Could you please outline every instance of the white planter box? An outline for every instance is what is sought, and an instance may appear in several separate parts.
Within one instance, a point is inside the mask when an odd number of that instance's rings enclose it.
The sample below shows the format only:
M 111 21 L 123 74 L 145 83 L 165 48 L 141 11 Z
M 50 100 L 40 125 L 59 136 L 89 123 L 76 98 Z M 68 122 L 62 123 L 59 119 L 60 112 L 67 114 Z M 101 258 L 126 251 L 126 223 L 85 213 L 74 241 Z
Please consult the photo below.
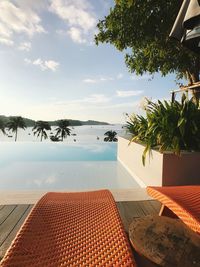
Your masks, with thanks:
M 118 159 L 124 166 L 136 179 L 140 185 L 144 187 L 149 185 L 154 186 L 184 185 L 200 184 L 200 153 L 196 152 L 185 152 L 181 154 L 181 157 L 176 156 L 172 153 L 161 153 L 152 149 L 151 157 L 147 154 L 145 166 L 143 166 L 142 161 L 142 154 L 144 150 L 144 146 L 140 144 L 132 142 L 129 146 L 129 140 L 120 136 L 118 139 Z

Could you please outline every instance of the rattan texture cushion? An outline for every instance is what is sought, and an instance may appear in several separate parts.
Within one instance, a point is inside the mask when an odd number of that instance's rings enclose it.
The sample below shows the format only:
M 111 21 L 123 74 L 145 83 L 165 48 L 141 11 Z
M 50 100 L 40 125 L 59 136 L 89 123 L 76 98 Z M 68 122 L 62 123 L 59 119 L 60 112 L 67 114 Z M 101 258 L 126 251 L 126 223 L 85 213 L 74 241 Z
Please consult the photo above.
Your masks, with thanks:
M 193 230 L 198 233 L 200 234 L 200 186 L 196 185 L 194 186 L 181 186 L 159 187 L 147 187 L 147 191 L 149 195 L 158 200 L 163 204 L 173 211 L 181 220 Z
M 11 267 L 30 267 L 35 266 L 39 267 L 76 266 L 106 266 L 136 266 L 118 211 L 112 195 L 108 190 L 98 190 L 100 191 L 71 193 L 48 193 L 42 197 L 35 206 L 23 225 L 1 263 L 2 267 L 8 266 Z

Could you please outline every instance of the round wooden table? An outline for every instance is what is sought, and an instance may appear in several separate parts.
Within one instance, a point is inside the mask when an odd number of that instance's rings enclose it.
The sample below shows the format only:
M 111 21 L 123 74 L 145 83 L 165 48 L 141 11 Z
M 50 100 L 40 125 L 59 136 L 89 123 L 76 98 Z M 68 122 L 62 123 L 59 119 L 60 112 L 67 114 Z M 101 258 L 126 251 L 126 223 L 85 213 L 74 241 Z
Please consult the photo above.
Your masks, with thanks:
M 140 254 L 159 266 L 168 267 L 200 267 L 200 236 L 189 228 L 179 220 L 166 217 L 162 216 L 144 216 L 146 217 L 137 218 L 133 220 L 129 227 L 129 237 L 132 245 L 135 250 Z

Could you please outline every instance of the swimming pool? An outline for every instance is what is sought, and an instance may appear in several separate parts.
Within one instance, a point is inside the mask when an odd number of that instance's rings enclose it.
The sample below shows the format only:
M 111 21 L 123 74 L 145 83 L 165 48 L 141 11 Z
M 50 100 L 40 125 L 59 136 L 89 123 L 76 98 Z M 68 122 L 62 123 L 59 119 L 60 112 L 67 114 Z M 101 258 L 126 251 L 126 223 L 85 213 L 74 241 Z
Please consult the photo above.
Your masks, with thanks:
M 114 189 L 122 189 L 139 187 L 135 180 L 133 178 L 123 167 L 117 160 L 117 143 L 106 143 L 90 144 L 86 143 L 76 144 L 52 143 L 16 142 L 17 143 L 1 142 L 0 145 L 0 190 L 65 190 L 85 190 L 105 188 Z

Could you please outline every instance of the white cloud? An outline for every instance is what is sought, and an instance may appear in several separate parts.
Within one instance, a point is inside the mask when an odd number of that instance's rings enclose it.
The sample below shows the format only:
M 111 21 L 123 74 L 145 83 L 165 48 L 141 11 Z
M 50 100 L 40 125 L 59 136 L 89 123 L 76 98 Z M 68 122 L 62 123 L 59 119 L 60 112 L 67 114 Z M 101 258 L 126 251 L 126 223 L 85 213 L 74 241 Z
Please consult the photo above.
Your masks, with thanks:
M 67 33 L 70 37 L 75 43 L 81 43 L 79 44 L 83 43 L 86 43 L 86 39 L 84 37 L 82 32 L 79 28 L 75 27 L 71 27 L 67 32 Z
M 106 77 L 102 76 L 98 78 L 89 78 L 83 79 L 84 84 L 85 83 L 89 83 L 92 84 L 96 83 L 109 81 L 113 81 L 115 79 L 112 77 Z
M 86 103 L 99 104 L 106 103 L 110 102 L 110 98 L 109 98 L 102 94 L 94 94 L 88 97 L 83 99 L 84 100 L 80 102 L 84 103 L 82 102 Z
M 125 76 L 121 73 L 117 74 L 119 75 L 114 75 L 113 77 L 100 75 L 94 78 L 89 78 L 83 79 L 83 82 L 86 83 L 95 83 L 104 82 L 118 80 L 122 79 Z
M 34 0 L 36 1 L 30 0 L 15 0 L 15 4 L 16 2 L 18 6 L 22 7 L 22 8 L 27 10 L 27 9 L 37 10 L 41 11 L 40 10 L 47 8 L 48 0 Z
M 69 101 L 60 101 L 55 104 L 60 105 L 64 105 L 72 107 L 73 106 L 80 107 L 81 105 L 84 109 L 87 105 L 84 104 L 95 104 L 93 105 L 100 104 L 104 104 L 110 102 L 111 100 L 110 98 L 102 94 L 93 94 L 83 98 L 81 99 L 77 99 Z
M 91 35 L 92 37 L 95 30 L 96 24 L 96 19 L 91 6 L 87 0 L 51 0 L 50 11 L 57 15 L 58 16 L 63 20 L 66 22 L 68 28 L 67 33 L 75 43 L 86 43 L 86 40 L 89 41 Z
M 13 41 L 8 38 L 4 38 L 0 36 L 0 43 L 4 44 L 8 46 L 11 46 L 15 43 Z
M 44 61 L 44 64 L 46 68 L 51 70 L 55 72 L 58 68 L 60 64 L 58 62 L 51 60 L 47 60 L 49 61 Z
M 136 102 L 128 102 L 118 103 L 110 105 L 105 106 L 102 108 L 107 109 L 115 109 L 126 108 L 124 109 L 129 108 L 138 108 L 139 106 L 139 101 L 134 101 Z
M 32 61 L 32 60 L 26 58 L 24 59 L 25 63 L 30 65 L 31 64 L 37 66 L 39 66 L 42 71 L 49 70 L 53 71 L 54 73 L 58 68 L 60 64 L 58 63 L 60 62 L 57 62 L 53 60 L 43 60 L 40 58 L 37 59 Z
M 31 64 L 32 62 L 30 59 L 26 58 L 25 57 L 24 62 L 27 64 Z
M 31 43 L 29 42 L 24 42 L 20 43 L 20 45 L 18 47 L 19 50 L 25 51 L 29 52 L 31 49 Z
M 133 91 L 130 90 L 128 91 L 116 91 L 118 97 L 128 97 L 141 95 L 143 92 L 142 90 L 131 90 Z
M 85 83 L 91 83 L 92 84 L 97 83 L 97 80 L 95 79 L 87 78 L 82 81 Z
M 101 78 L 98 80 L 102 81 L 113 81 L 115 79 L 111 77 L 100 77 Z
M 0 1 L 0 11 L 1 9 L 0 16 L 0 42 L 8 45 L 12 45 L 14 44 L 13 39 L 13 35 L 16 34 L 25 34 L 31 37 L 36 33 L 44 33 L 45 31 L 41 24 L 41 20 L 40 18 L 33 10 L 29 9 L 25 9 L 21 6 L 20 5 L 16 5 L 10 1 L 7 1 L 4 0 Z

